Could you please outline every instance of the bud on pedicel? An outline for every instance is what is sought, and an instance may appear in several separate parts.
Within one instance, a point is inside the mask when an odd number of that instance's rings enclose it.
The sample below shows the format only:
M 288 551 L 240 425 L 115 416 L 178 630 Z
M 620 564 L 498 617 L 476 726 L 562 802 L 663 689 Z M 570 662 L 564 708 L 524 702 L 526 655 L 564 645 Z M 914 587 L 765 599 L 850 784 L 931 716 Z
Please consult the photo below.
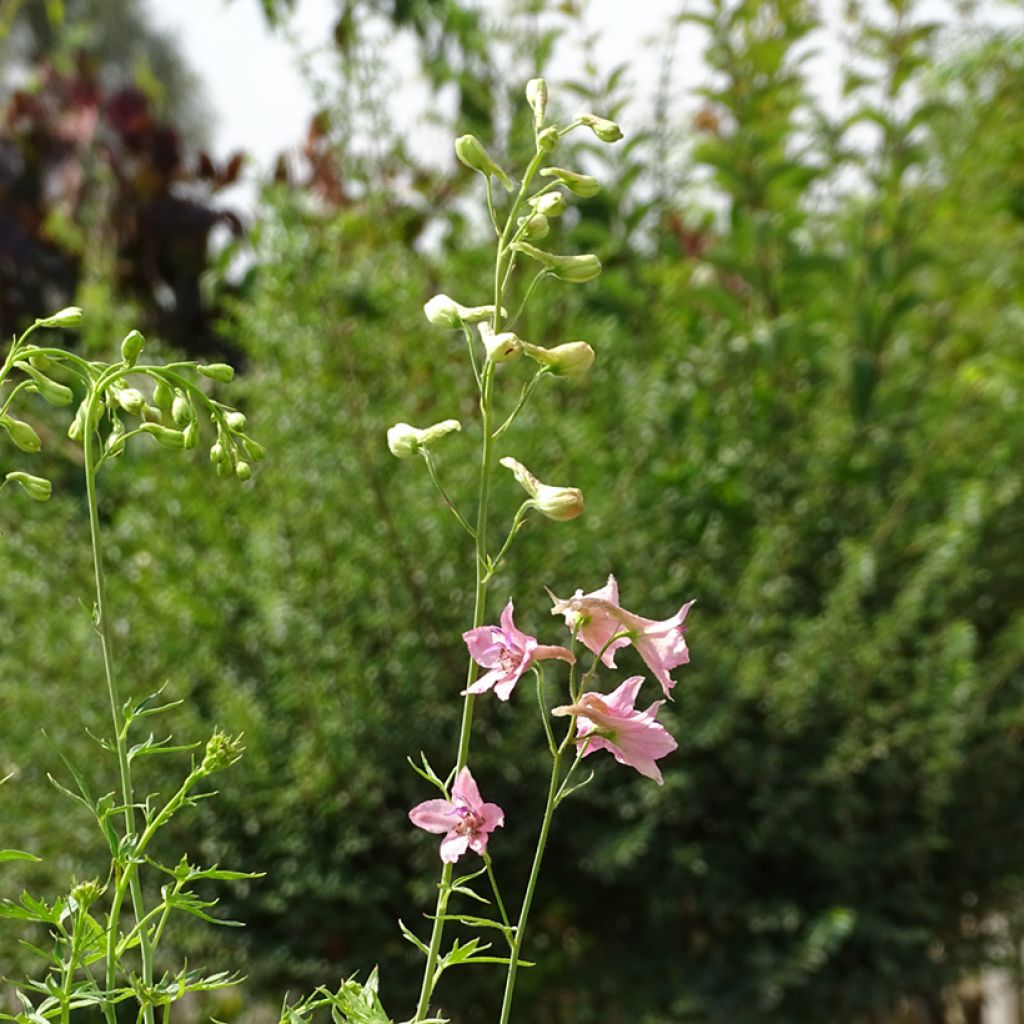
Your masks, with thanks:
M 5 415 L 0 418 L 0 423 L 6 430 L 16 447 L 26 453 L 33 454 L 41 451 L 41 441 L 35 430 L 27 423 Z
M 207 776 L 230 766 L 240 759 L 245 749 L 241 741 L 241 735 L 233 738 L 217 728 L 208 741 L 200 767 L 201 772 Z
M 75 416 L 67 431 L 68 438 L 75 441 L 81 440 L 84 435 L 85 429 L 85 420 L 88 400 L 81 402 L 76 412 Z
M 153 437 L 158 443 L 167 448 L 174 449 L 183 449 L 185 445 L 185 437 L 184 432 L 153 423 L 143 423 L 139 429 Z
M 145 340 L 142 334 L 137 330 L 132 330 L 123 340 L 121 344 L 121 352 L 122 358 L 129 366 L 134 365 L 144 348 Z
M 594 362 L 595 354 L 591 346 L 582 340 L 562 344 L 549 349 L 523 342 L 524 353 L 546 368 L 552 374 L 569 378 L 578 378 L 584 376 Z
M 387 436 L 388 445 L 393 455 L 399 458 L 408 458 L 420 453 L 434 442 L 448 433 L 461 430 L 460 422 L 453 419 L 447 419 L 422 430 L 405 423 L 398 423 L 388 429 Z
M 564 211 L 566 205 L 564 195 L 559 192 L 551 192 L 531 198 L 529 202 L 535 212 L 549 218 L 560 216 Z
M 466 134 L 455 140 L 455 149 L 457 157 L 464 165 L 484 175 L 497 177 L 508 191 L 513 191 L 513 184 L 506 172 L 492 159 L 480 141 L 473 134 Z
M 158 380 L 154 388 L 153 399 L 154 405 L 162 411 L 167 412 L 171 410 L 174 397 L 174 392 L 171 386 L 165 380 Z
M 235 474 L 238 479 L 243 482 L 251 479 L 252 473 L 251 467 L 249 463 L 243 460 L 240 460 L 235 467 Z
M 44 400 L 53 406 L 62 407 L 70 404 L 73 398 L 71 389 L 54 381 L 42 373 L 29 363 L 20 360 L 15 361 L 14 365 L 32 378 L 35 388 Z
M 83 313 L 80 307 L 72 306 L 64 309 L 46 318 L 35 320 L 38 326 L 64 329 L 77 326 L 82 321 Z
M 526 98 L 533 112 L 535 127 L 539 129 L 543 123 L 548 99 L 548 89 L 544 78 L 530 79 L 526 86 Z
M 491 305 L 468 307 L 462 305 L 443 293 L 430 298 L 423 308 L 429 322 L 437 326 L 458 328 L 466 324 L 477 323 L 492 318 L 495 307 Z M 506 315 L 503 308 L 502 315 Z
M 234 368 L 228 364 L 222 363 L 212 363 L 214 364 L 198 365 L 196 368 L 198 373 L 206 378 L 223 383 L 228 383 L 233 380 L 235 373 Z
M 245 430 L 247 424 L 247 420 L 244 414 L 236 410 L 225 414 L 225 421 L 230 430 L 237 433 Z
M 613 143 L 622 139 L 623 134 L 618 124 L 608 119 L 591 114 L 580 114 L 577 119 L 582 125 L 589 127 L 600 141 L 607 143 Z
M 585 283 L 597 277 L 601 272 L 602 267 L 599 259 L 595 254 L 565 255 L 553 254 L 537 248 L 526 242 L 516 242 L 511 245 L 512 249 L 522 252 L 546 266 L 555 276 L 569 283 Z
M 539 174 L 543 177 L 554 177 L 576 195 L 585 198 L 597 195 L 601 188 L 600 183 L 592 176 L 556 167 L 541 168 Z
M 99 898 L 103 891 L 97 880 L 90 880 L 75 884 L 70 893 L 71 898 L 80 910 L 85 911 Z
M 517 224 L 519 231 L 519 237 L 528 241 L 539 241 L 549 234 L 549 226 L 547 217 L 540 213 L 534 213 L 529 216 L 519 217 Z
M 194 420 L 195 414 L 191 401 L 183 393 L 177 392 L 172 402 L 171 411 L 172 419 L 178 427 L 183 427 Z
M 500 459 L 500 464 L 512 471 L 517 481 L 531 497 L 529 504 L 547 517 L 557 521 L 567 521 L 577 517 L 585 510 L 582 492 L 578 488 L 554 486 L 543 484 L 518 461 L 509 457 Z
M 186 426 L 183 431 L 183 447 L 190 450 L 198 447 L 199 435 L 199 429 L 197 421 L 193 421 Z
M 36 350 L 27 349 L 23 350 L 23 354 L 27 354 L 29 363 L 38 370 L 45 372 L 51 368 L 52 364 L 52 360 L 46 355 Z
M 133 415 L 141 414 L 146 404 L 145 396 L 137 389 L 133 387 L 127 387 L 118 390 L 114 393 L 114 397 L 119 406 L 125 411 Z
M 211 446 L 209 455 L 211 461 L 215 464 L 220 464 L 228 457 L 225 447 L 218 441 Z
M 49 480 L 20 471 L 13 471 L 6 474 L 5 479 L 19 484 L 32 499 L 41 502 L 49 499 L 52 492 L 52 485 Z
M 543 152 L 547 153 L 552 151 L 556 147 L 560 137 L 558 130 L 555 126 L 550 126 L 539 133 L 537 139 L 539 149 Z
M 252 461 L 260 461 L 266 458 L 267 451 L 265 447 L 250 438 L 243 439 L 243 446 L 248 454 Z
M 494 363 L 501 363 L 510 361 L 520 356 L 523 349 L 523 343 L 514 332 L 502 332 L 496 335 L 489 323 L 483 322 L 477 326 L 489 360 Z

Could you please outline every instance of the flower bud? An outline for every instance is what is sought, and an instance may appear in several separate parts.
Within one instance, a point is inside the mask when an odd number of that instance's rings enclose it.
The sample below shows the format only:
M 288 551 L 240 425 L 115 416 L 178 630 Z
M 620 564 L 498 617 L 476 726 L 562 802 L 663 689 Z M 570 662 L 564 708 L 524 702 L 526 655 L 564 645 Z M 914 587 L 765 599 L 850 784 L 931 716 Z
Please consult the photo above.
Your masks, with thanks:
M 399 423 L 388 429 L 387 436 L 388 445 L 393 455 L 399 458 L 408 458 L 420 453 L 439 438 L 451 432 L 461 430 L 461 425 L 458 420 L 448 419 L 427 428 L 419 429 L 405 423 Z
M 560 138 L 558 130 L 555 126 L 549 126 L 541 131 L 538 135 L 537 140 L 540 151 L 547 153 L 552 151 L 556 146 Z
M 266 458 L 267 451 L 265 447 L 250 438 L 246 438 L 243 442 L 243 446 L 248 454 L 252 461 L 261 461 Z
M 244 431 L 247 424 L 247 420 L 244 414 L 236 410 L 226 413 L 225 420 L 230 430 L 234 432 L 240 432 Z
M 548 218 L 539 212 L 528 216 L 518 218 L 519 237 L 528 241 L 537 241 L 546 237 L 549 232 Z
M 177 426 L 182 428 L 195 419 L 195 410 L 189 398 L 183 392 L 178 392 L 173 399 L 171 409 L 172 420 Z
M 75 884 L 70 893 L 71 898 L 80 910 L 84 911 L 99 898 L 103 891 L 97 880 L 90 880 Z
M 64 309 L 46 318 L 36 320 L 36 324 L 43 327 L 60 328 L 71 328 L 76 326 L 81 322 L 83 314 L 81 308 L 73 306 Z
M 123 340 L 121 344 L 121 351 L 122 359 L 130 366 L 134 365 L 144 348 L 145 340 L 142 334 L 137 330 L 132 330 Z
M 502 332 L 496 335 L 489 323 L 483 322 L 477 326 L 489 360 L 495 363 L 501 363 L 510 361 L 520 356 L 523 348 L 523 342 L 512 332 Z
M 554 177 L 576 195 L 586 198 L 594 196 L 599 192 L 601 187 L 597 179 L 591 176 L 557 167 L 550 167 L 539 170 L 540 177 Z
M 484 175 L 497 177 L 508 191 L 513 191 L 513 184 L 506 172 L 492 159 L 480 141 L 470 133 L 456 138 L 455 145 L 456 155 L 461 162 L 468 167 Z
M 606 143 L 613 143 L 622 139 L 623 134 L 618 124 L 608 119 L 591 114 L 583 114 L 578 116 L 577 120 L 590 129 L 599 140 Z
M 21 451 L 32 454 L 41 451 L 41 441 L 35 430 L 27 423 L 8 416 L 1 416 L 0 423 L 6 430 L 13 442 Z
M 28 354 L 28 360 L 31 365 L 38 370 L 45 372 L 52 366 L 52 360 L 46 355 L 38 351 L 30 351 Z
M 114 393 L 114 397 L 119 406 L 125 411 L 133 415 L 137 415 L 141 413 L 146 404 L 145 396 L 137 389 L 133 387 L 128 387 L 118 390 Z
M 536 212 L 549 218 L 561 215 L 564 211 L 566 205 L 564 195 L 560 192 L 550 192 L 532 198 L 528 201 Z
M 171 386 L 165 380 L 158 380 L 154 388 L 153 399 L 154 404 L 162 411 L 167 412 L 171 410 L 174 397 L 174 392 Z
M 468 307 L 462 305 L 443 293 L 430 298 L 423 308 L 429 322 L 437 326 L 458 328 L 466 324 L 476 323 L 489 319 L 493 316 L 495 307 L 491 305 Z M 503 308 L 502 315 L 506 315 Z
M 533 112 L 535 125 L 538 129 L 543 123 L 548 99 L 548 89 L 544 78 L 530 79 L 526 86 L 526 98 Z
M 160 409 L 152 405 L 146 404 L 142 410 L 141 415 L 142 419 L 148 422 L 161 422 L 163 418 L 163 414 Z
M 5 480 L 18 483 L 32 499 L 41 502 L 49 499 L 52 492 L 52 485 L 49 480 L 20 471 L 13 471 L 6 474 Z
M 116 457 L 124 453 L 124 444 L 123 439 L 126 432 L 123 423 L 115 416 L 113 419 L 112 428 L 104 443 L 105 452 L 112 457 Z
M 241 735 L 233 738 L 217 728 L 207 743 L 200 769 L 204 774 L 208 775 L 228 767 L 240 759 L 245 749 L 241 741 Z
M 594 362 L 595 354 L 591 346 L 582 340 L 562 344 L 549 349 L 523 342 L 523 352 L 549 370 L 552 374 L 569 378 L 578 378 L 584 376 Z
M 247 481 L 251 479 L 252 473 L 251 467 L 249 463 L 243 460 L 240 460 L 235 467 L 235 474 L 240 481 Z
M 512 471 L 517 481 L 530 496 L 530 505 L 549 518 L 558 521 L 567 521 L 580 515 L 584 509 L 583 494 L 578 488 L 553 486 L 542 483 L 520 463 L 513 458 L 505 457 L 500 460 L 500 464 Z
M 584 283 L 598 276 L 602 268 L 599 258 L 595 254 L 565 255 L 553 254 L 537 248 L 526 242 L 514 242 L 510 248 L 522 252 L 546 266 L 555 276 L 570 283 Z
M 87 399 L 79 405 L 74 418 L 67 431 L 68 438 L 75 441 L 81 440 L 84 435 L 85 429 L 85 421 L 87 405 Z
M 183 447 L 189 450 L 197 448 L 199 439 L 199 429 L 197 421 L 192 421 L 183 429 Z
M 224 461 L 227 457 L 227 452 L 223 445 L 218 441 L 211 446 L 209 455 L 212 463 L 218 464 Z
M 33 379 L 34 388 L 47 403 L 59 407 L 69 405 L 74 397 L 71 389 L 54 381 L 42 373 L 29 363 L 19 360 L 13 364 Z
M 227 383 L 233 380 L 235 372 L 233 367 L 224 363 L 212 363 L 214 364 L 198 365 L 196 368 L 199 374 L 209 379 L 223 383 Z
M 153 423 L 143 423 L 139 429 L 153 437 L 158 443 L 167 448 L 174 449 L 181 449 L 185 447 L 185 437 L 184 432 Z

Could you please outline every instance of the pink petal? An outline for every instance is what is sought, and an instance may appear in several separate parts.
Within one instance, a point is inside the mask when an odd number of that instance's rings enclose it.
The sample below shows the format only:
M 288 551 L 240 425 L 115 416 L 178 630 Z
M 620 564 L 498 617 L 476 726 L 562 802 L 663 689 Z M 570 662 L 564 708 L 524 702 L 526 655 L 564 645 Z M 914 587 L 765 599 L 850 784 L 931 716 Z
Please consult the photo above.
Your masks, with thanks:
M 468 767 L 464 766 L 459 773 L 452 788 L 452 794 L 455 801 L 463 803 L 475 812 L 479 813 L 482 802 L 478 787 Z
M 501 615 L 501 626 L 505 641 L 507 647 L 524 653 L 529 642 L 536 643 L 536 639 L 525 634 L 515 626 L 513 619 L 513 603 L 510 599 Z
M 606 584 L 600 589 L 585 596 L 589 598 L 593 598 L 606 601 L 613 605 L 619 606 L 619 594 L 617 582 L 613 574 L 609 574 Z
M 495 828 L 504 826 L 504 813 L 502 808 L 498 805 L 494 803 L 484 803 L 478 812 L 482 820 L 484 832 L 492 832 Z
M 496 627 L 490 626 L 482 626 L 467 631 L 462 635 L 471 656 L 477 663 L 490 668 L 494 663 L 502 639 L 500 631 Z
M 461 835 L 453 833 L 449 833 L 441 842 L 440 855 L 443 862 L 448 863 L 454 863 L 465 853 L 469 846 L 471 838 L 467 835 Z
M 576 660 L 574 655 L 567 649 L 561 646 L 543 645 L 538 645 L 530 651 L 529 663 L 543 660 L 558 659 L 562 660 L 570 664 L 574 664 Z
M 499 685 L 507 677 L 508 673 L 504 668 L 496 667 L 486 673 L 465 690 L 461 691 L 461 695 L 473 694 L 476 695 L 483 693 L 490 689 Z
M 409 811 L 409 817 L 413 824 L 429 832 L 436 833 L 448 832 L 459 819 L 450 801 L 439 799 L 422 802 Z
M 637 695 L 644 680 L 643 676 L 636 675 L 628 678 L 622 684 L 609 694 L 602 698 L 613 713 L 625 716 L 633 713 Z

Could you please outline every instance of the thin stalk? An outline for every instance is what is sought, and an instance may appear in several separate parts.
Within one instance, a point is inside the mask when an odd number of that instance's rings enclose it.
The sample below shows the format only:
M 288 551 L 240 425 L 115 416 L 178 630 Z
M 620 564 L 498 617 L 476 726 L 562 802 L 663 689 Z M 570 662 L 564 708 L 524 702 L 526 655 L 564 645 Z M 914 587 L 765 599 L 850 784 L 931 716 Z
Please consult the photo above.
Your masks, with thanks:
M 503 923 L 508 930 L 512 928 L 498 887 L 496 878 L 493 871 L 493 866 L 490 856 L 485 852 L 483 856 L 487 873 L 500 915 Z
M 424 447 L 423 454 L 431 480 L 446 506 L 466 532 L 475 540 L 476 534 L 474 529 L 466 520 L 459 511 L 443 486 L 440 480 L 430 452 Z
M 97 457 L 95 450 L 100 398 L 105 378 L 101 378 L 88 399 L 83 437 L 86 488 L 95 586 L 95 624 L 99 635 L 114 732 L 124 810 L 126 835 L 134 835 L 136 828 L 135 802 L 126 739 L 122 725 L 121 704 L 114 667 L 111 632 L 107 607 L 96 485 Z M 116 979 L 116 938 L 123 891 L 119 885 L 120 899 L 116 893 L 108 923 L 106 975 L 106 988 L 113 991 Z M 134 914 L 137 920 L 145 919 L 146 914 L 139 880 L 130 863 L 126 872 L 129 879 Z M 140 939 L 144 984 L 151 985 L 153 973 L 152 952 L 147 934 L 143 929 Z M 152 1007 L 146 1006 L 144 1015 L 146 1024 L 154 1024 Z M 109 1007 L 108 1020 L 113 1020 L 113 1010 Z

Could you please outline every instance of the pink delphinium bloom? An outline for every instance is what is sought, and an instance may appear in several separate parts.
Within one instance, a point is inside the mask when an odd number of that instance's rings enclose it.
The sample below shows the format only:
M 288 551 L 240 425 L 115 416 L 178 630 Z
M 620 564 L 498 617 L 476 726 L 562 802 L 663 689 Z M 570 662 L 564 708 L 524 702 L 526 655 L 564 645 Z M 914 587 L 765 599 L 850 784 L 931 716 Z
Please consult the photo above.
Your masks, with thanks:
M 579 590 L 568 600 L 555 598 L 551 614 L 562 614 L 569 628 L 578 628 L 577 634 L 586 647 L 596 654 L 602 654 L 602 660 L 608 667 L 615 667 L 614 656 L 616 650 L 632 643 L 668 696 L 675 683 L 670 674 L 671 669 L 689 662 L 689 653 L 684 636 L 684 620 L 694 601 L 685 603 L 674 616 L 665 620 L 651 620 L 634 614 L 620 607 L 617 583 L 613 575 L 609 575 L 606 586 L 586 595 Z M 629 633 L 628 637 L 621 637 L 609 643 L 617 633 Z
M 482 856 L 485 852 L 489 835 L 494 829 L 504 824 L 504 812 L 497 804 L 483 802 L 476 783 L 468 767 L 463 767 L 452 786 L 452 800 L 435 799 L 423 802 L 410 810 L 409 817 L 413 824 L 431 833 L 446 833 L 440 847 L 440 856 L 444 863 L 455 863 L 469 848 Z
M 478 664 L 490 670 L 470 686 L 463 694 L 480 694 L 492 688 L 499 699 L 507 701 L 518 680 L 535 662 L 555 658 L 574 664 L 576 658 L 564 647 L 538 644 L 537 639 L 524 633 L 515 626 L 513 619 L 513 604 L 510 600 L 501 614 L 501 626 L 482 626 L 462 634 L 471 656 Z
M 555 708 L 551 713 L 560 716 L 577 715 L 577 744 L 586 743 L 584 757 L 600 749 L 608 749 L 619 763 L 632 767 L 641 774 L 663 784 L 662 774 L 655 762 L 677 748 L 677 743 L 665 728 L 654 719 L 664 700 L 656 701 L 643 712 L 634 709 L 634 704 L 644 677 L 635 676 L 629 678 L 610 694 L 584 693 L 576 704 Z

